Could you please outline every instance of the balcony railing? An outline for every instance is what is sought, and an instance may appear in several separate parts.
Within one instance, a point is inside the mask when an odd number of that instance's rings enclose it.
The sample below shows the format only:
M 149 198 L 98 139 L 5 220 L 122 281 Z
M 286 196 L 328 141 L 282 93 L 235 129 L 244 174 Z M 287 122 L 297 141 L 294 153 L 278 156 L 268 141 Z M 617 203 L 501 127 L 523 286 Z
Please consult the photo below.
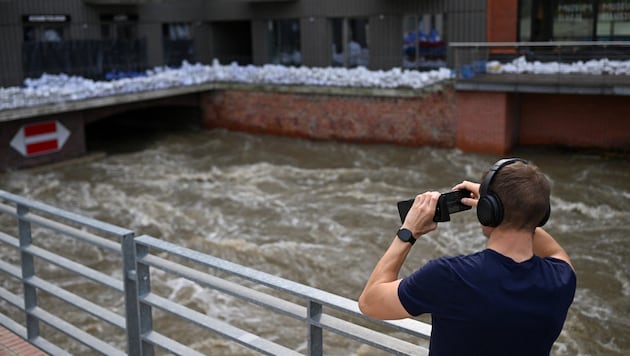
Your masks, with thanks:
M 595 94 L 630 95 L 630 41 L 576 42 L 484 42 L 450 43 L 456 77 L 456 89 L 461 90 L 477 90 L 554 93 Z
M 295 344 L 306 344 L 307 355 L 323 355 L 325 342 L 324 330 L 394 354 L 407 355 L 425 355 L 432 326 L 410 319 L 395 321 L 375 321 L 360 314 L 356 301 L 259 271 L 145 235 L 134 238 L 133 231 L 88 218 L 0 190 L 0 221 L 2 229 L 17 232 L 17 237 L 0 230 L 0 271 L 5 276 L 0 291 L 0 324 L 47 352 L 56 355 L 67 354 L 71 344 L 109 355 L 154 355 L 158 350 L 180 355 L 202 355 L 201 351 L 179 339 L 182 335 L 170 335 L 165 327 L 176 320 L 184 323 L 186 330 L 194 326 L 252 350 L 269 355 L 298 355 L 296 349 L 198 311 L 179 301 L 152 290 L 151 286 L 167 276 L 181 278 L 201 288 L 231 296 L 240 309 L 250 304 L 262 307 L 272 315 L 292 318 L 305 327 L 304 340 L 297 340 Z M 118 268 L 108 271 L 94 267 L 93 255 L 101 256 Z M 172 319 L 153 318 L 157 310 L 169 315 Z M 9 226 L 7 216 L 14 217 L 16 226 Z M 68 316 L 71 309 L 82 316 Z M 73 248 L 84 253 L 72 253 Z

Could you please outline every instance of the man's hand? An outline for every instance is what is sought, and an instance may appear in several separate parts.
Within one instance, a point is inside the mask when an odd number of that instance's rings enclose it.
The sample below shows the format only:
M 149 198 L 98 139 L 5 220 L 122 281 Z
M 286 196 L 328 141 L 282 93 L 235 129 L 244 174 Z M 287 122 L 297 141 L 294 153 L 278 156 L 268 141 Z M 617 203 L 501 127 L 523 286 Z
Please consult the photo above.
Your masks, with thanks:
M 471 198 L 465 198 L 461 199 L 462 204 L 473 207 L 476 207 L 480 196 L 480 184 L 468 181 L 464 181 L 458 184 L 451 189 L 456 190 L 466 189 L 471 192 L 472 196 Z
M 433 221 L 436 208 L 440 195 L 438 192 L 426 192 L 416 196 L 414 202 L 403 223 L 402 227 L 410 230 L 415 238 L 425 234 L 436 229 L 438 224 Z

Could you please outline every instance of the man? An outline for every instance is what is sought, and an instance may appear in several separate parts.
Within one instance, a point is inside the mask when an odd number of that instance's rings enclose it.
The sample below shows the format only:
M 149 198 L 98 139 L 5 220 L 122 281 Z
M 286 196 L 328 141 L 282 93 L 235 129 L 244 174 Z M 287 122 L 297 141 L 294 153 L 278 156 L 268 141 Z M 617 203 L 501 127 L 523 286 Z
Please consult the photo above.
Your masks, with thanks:
M 498 161 L 485 175 L 481 184 L 465 181 L 455 186 L 453 190 L 464 189 L 471 191 L 471 197 L 462 199 L 463 204 L 477 207 L 477 215 L 487 240 L 486 249 L 470 255 L 438 258 L 429 262 L 407 277 L 400 279 L 398 274 L 415 240 L 436 229 L 438 225 L 432 221 L 440 193 L 428 192 L 417 196 L 397 235 L 371 274 L 359 299 L 359 308 L 364 314 L 377 319 L 399 319 L 431 312 L 432 328 L 430 355 L 549 355 L 552 346 L 561 331 L 576 289 L 576 276 L 569 257 L 562 247 L 541 227 L 549 217 L 550 184 L 542 172 L 535 166 L 522 159 L 507 159 Z

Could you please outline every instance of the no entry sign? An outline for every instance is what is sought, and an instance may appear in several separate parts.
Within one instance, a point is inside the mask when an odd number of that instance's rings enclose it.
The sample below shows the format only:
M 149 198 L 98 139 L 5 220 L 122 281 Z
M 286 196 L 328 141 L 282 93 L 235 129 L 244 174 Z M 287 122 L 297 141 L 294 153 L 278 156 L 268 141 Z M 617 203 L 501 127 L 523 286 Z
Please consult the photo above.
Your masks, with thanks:
M 22 126 L 11 140 L 10 144 L 13 148 L 24 156 L 28 157 L 50 153 L 58 151 L 62 148 L 71 133 L 58 121 L 47 121 Z

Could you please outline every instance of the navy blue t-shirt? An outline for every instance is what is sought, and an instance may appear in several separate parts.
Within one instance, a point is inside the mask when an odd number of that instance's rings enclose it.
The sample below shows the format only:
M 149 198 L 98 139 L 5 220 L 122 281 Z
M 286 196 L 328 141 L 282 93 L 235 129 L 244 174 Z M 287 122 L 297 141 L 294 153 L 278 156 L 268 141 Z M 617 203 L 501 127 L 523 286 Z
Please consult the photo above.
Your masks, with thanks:
M 567 262 L 558 259 L 534 257 L 526 261 L 519 263 L 489 248 L 471 255 L 441 258 L 433 260 L 401 281 L 398 291 L 399 298 L 408 313 L 414 316 L 425 313 L 432 313 L 432 332 L 430 344 L 430 354 L 437 355 L 549 355 L 552 345 L 561 332 L 569 307 L 573 300 L 576 287 L 576 275 Z

